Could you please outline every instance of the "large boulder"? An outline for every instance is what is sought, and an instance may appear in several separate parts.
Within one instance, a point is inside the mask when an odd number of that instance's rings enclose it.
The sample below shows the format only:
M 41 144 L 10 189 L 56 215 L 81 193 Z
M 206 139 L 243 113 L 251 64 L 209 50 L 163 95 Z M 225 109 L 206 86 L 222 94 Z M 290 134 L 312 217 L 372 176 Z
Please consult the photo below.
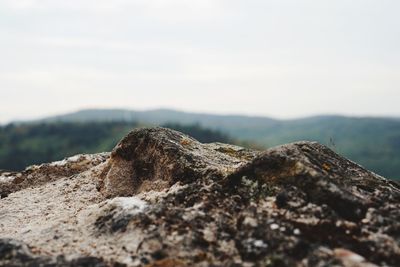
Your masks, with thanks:
M 311 142 L 300 142 L 277 147 L 261 152 L 225 144 L 203 144 L 184 134 L 164 128 L 146 128 L 135 130 L 125 137 L 110 154 L 88 155 L 81 160 L 75 158 L 56 164 L 47 164 L 29 169 L 29 179 L 25 172 L 1 174 L 0 189 L 4 192 L 0 204 L 0 242 L 0 266 L 66 266 L 153 266 L 397 266 L 400 261 L 400 187 L 396 182 L 385 179 L 340 156 L 325 146 Z

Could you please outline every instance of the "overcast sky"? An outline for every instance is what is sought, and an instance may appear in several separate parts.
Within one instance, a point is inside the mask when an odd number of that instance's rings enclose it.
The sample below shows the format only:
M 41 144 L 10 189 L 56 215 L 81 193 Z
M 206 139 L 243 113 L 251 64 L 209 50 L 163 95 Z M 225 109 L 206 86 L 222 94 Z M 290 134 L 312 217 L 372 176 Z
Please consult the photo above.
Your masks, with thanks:
M 134 109 L 171 108 L 188 111 L 263 115 L 281 118 L 289 118 L 320 114 L 333 114 L 388 116 L 400 116 L 400 0 L 225 0 L 24 0 L 0 0 L 0 122 L 44 116 L 87 108 L 129 108 Z

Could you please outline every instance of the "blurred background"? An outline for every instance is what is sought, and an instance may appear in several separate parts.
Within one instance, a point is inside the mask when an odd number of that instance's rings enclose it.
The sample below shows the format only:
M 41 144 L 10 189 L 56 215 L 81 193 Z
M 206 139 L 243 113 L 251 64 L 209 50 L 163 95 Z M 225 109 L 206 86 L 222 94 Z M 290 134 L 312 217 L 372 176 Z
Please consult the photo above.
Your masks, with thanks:
M 367 168 L 389 178 L 400 179 L 400 19 L 400 2 L 396 0 L 267 0 L 69 0 L 0 0 L 0 170 L 22 170 L 28 165 L 57 160 L 79 153 L 92 153 L 111 150 L 121 137 L 135 127 L 160 125 L 185 132 L 204 142 L 221 141 L 261 149 L 299 140 L 318 141 Z

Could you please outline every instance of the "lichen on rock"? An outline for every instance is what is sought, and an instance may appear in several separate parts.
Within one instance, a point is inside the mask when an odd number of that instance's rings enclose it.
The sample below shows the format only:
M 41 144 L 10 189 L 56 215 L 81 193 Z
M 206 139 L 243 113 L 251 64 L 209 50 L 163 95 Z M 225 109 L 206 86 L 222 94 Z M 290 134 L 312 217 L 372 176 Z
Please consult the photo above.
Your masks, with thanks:
M 299 142 L 272 148 L 262 152 L 220 143 L 203 144 L 184 134 L 164 128 L 136 129 L 126 136 L 110 154 L 86 156 L 86 161 L 79 161 L 78 157 L 68 161 L 33 167 L 22 173 L 1 173 L 0 188 L 5 195 L 0 201 L 0 247 L 0 266 L 32 266 L 37 263 L 50 264 L 54 266 L 302 266 L 394 266 L 400 262 L 400 187 L 396 182 L 385 179 L 340 156 L 325 146 L 312 142 Z M 76 169 L 64 162 L 86 162 Z M 22 177 L 22 183 L 14 182 L 15 177 Z

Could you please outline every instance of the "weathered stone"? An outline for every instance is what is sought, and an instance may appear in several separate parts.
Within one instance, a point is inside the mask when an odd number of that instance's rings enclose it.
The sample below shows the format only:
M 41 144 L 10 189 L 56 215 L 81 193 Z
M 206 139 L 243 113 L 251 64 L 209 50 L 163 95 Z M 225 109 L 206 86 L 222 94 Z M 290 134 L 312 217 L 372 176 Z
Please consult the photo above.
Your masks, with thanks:
M 324 146 L 317 143 L 309 142 L 299 142 L 292 144 L 286 145 L 271 149 L 261 154 L 252 161 L 242 168 L 228 177 L 228 183 L 236 183 L 243 177 L 247 177 L 251 179 L 255 179 L 270 186 L 293 186 L 305 193 L 308 200 L 320 205 L 325 204 L 329 206 L 338 213 L 345 218 L 354 221 L 358 221 L 364 218 L 366 212 L 369 207 L 376 207 L 381 205 L 385 197 L 376 198 L 376 194 L 378 191 L 388 197 L 396 200 L 400 200 L 400 187 L 395 183 L 385 179 L 340 156 Z M 282 204 L 282 193 L 277 195 L 277 205 Z
M 78 174 L 90 169 L 106 161 L 109 157 L 109 153 L 98 153 L 100 154 L 86 155 L 76 155 L 60 161 L 38 165 L 34 165 L 30 166 L 21 172 L 16 172 L 0 171 L 0 194 L 1 198 L 5 198 L 11 193 L 28 187 L 37 186 L 54 181 L 60 178 L 66 177 Z
M 43 178 L 40 169 L 33 169 L 31 175 L 39 180 L 23 179 L 29 186 L 20 186 L 16 183 L 10 183 L 8 178 L 0 179 L 0 187 L 7 183 L 8 196 L 0 200 L 0 237 L 5 238 L 0 243 L 0 266 L 34 266 L 39 262 L 44 266 L 103 266 L 196 266 L 339 266 L 350 267 L 397 266 L 400 261 L 400 186 L 395 182 L 385 179 L 338 155 L 326 147 L 313 142 L 298 142 L 259 152 L 223 144 L 202 144 L 183 134 L 163 128 L 134 130 L 119 143 L 112 153 L 78 171 L 70 170 L 67 165 L 64 174 Z M 15 172 L 11 177 L 26 176 Z M 46 174 L 54 164 L 48 164 Z
M 188 136 L 170 129 L 160 128 L 146 128 L 142 129 L 134 130 L 123 139 L 112 152 L 110 160 L 104 174 L 104 184 L 101 190 L 108 196 L 127 196 L 146 191 L 155 190 L 159 191 L 163 189 L 168 188 L 176 182 L 189 183 L 198 179 L 214 178 L 223 177 L 232 172 L 238 167 L 255 157 L 256 152 L 239 147 L 231 145 L 217 143 L 207 144 L 201 144 L 196 140 Z
M 72 258 L 67 260 L 63 255 L 57 256 L 35 256 L 29 248 L 25 244 L 15 240 L 9 239 L 0 239 L 0 266 L 5 267 L 11 267 L 15 266 L 26 267 L 41 266 L 50 267 L 104 267 L 108 266 L 102 259 L 93 257 L 80 257 Z

